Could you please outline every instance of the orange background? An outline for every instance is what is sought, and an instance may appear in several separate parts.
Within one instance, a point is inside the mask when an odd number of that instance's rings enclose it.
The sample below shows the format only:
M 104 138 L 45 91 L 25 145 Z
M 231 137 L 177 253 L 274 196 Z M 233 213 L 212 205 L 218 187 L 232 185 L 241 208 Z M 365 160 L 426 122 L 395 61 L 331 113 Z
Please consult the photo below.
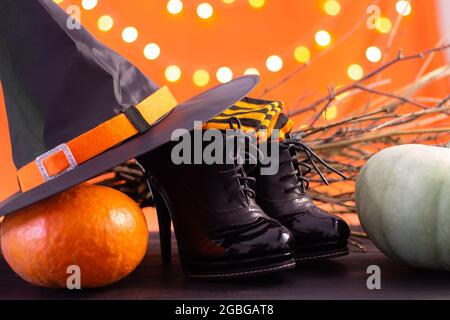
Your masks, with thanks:
M 88 11 L 81 9 L 81 22 L 100 40 L 128 58 L 160 85 L 165 84 L 164 71 L 168 65 L 177 64 L 182 70 L 181 80 L 169 84 L 179 102 L 207 88 L 218 84 L 215 75 L 217 69 L 225 65 L 232 69 L 235 77 L 242 75 L 245 69 L 253 67 L 260 71 L 263 80 L 252 96 L 259 96 L 263 89 L 269 87 L 300 66 L 293 56 L 294 49 L 300 45 L 309 46 L 312 56 L 310 66 L 266 96 L 285 101 L 289 112 L 302 107 L 326 92 L 327 85 L 339 85 L 351 82 L 347 74 L 348 65 L 359 63 L 367 73 L 382 62 L 372 63 L 365 58 L 365 49 L 375 44 L 384 52 L 390 34 L 383 34 L 375 30 L 369 30 L 366 25 L 366 8 L 375 2 L 380 6 L 382 15 L 388 17 L 394 25 L 396 19 L 395 0 L 339 0 L 342 7 L 341 12 L 336 16 L 327 15 L 323 9 L 324 0 L 267 0 L 264 6 L 258 9 L 251 7 L 247 0 L 237 0 L 230 5 L 218 0 L 200 1 L 184 0 L 184 9 L 179 15 L 172 15 L 165 10 L 167 2 L 162 0 L 99 0 L 97 7 Z M 428 0 L 412 0 L 412 13 L 403 19 L 392 48 L 385 58 L 392 58 L 400 47 L 407 54 L 418 52 L 435 46 L 442 35 L 438 32 L 435 2 Z M 0 95 L 0 176 L 2 180 L 0 187 L 0 199 L 6 198 L 17 190 L 14 166 L 12 162 L 7 122 L 2 99 Z M 412 82 L 423 62 L 414 61 L 400 64 L 382 75 L 384 79 L 391 78 L 391 84 L 382 87 L 385 92 Z M 449 92 L 448 82 L 442 81 L 421 92 L 424 96 L 443 97 Z M 199 69 L 206 69 L 212 77 L 209 85 L 204 88 L 196 87 L 192 80 L 193 72 Z M 320 29 L 328 30 L 334 39 L 328 48 L 320 48 L 315 44 L 314 35 Z M 265 63 L 267 56 L 278 55 L 285 61 L 282 70 L 274 73 L 267 70 Z M 154 61 L 147 60 L 143 54 L 143 48 L 150 42 L 157 43 L 161 49 L 161 55 Z M 212 19 L 202 20 L 196 14 L 196 7 L 201 2 L 209 2 L 214 8 Z M 338 117 L 344 116 L 363 103 L 365 99 L 358 97 L 338 107 Z M 128 44 L 121 39 L 122 30 L 128 26 L 134 26 L 139 32 L 139 37 L 134 43 Z M 97 28 L 98 17 L 108 14 L 114 19 L 114 27 L 106 33 Z M 444 63 L 443 55 L 439 54 L 427 69 L 431 70 Z M 65 8 L 73 4 L 80 6 L 81 0 L 63 0 L 60 5 Z M 312 114 L 305 114 L 295 118 L 297 128 Z

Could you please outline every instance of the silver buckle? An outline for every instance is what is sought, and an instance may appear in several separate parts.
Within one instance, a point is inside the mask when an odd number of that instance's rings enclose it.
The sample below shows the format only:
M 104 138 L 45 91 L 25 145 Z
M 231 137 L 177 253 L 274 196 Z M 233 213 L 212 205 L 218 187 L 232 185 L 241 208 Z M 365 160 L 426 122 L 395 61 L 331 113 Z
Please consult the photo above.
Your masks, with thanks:
M 39 170 L 46 182 L 55 178 L 63 174 L 76 168 L 78 165 L 70 149 L 64 142 L 63 144 L 59 145 L 58 146 L 36 158 L 36 162 Z M 50 176 L 47 171 L 43 163 L 45 159 L 61 151 L 64 153 L 69 164 L 69 167 L 62 172 L 56 175 Z

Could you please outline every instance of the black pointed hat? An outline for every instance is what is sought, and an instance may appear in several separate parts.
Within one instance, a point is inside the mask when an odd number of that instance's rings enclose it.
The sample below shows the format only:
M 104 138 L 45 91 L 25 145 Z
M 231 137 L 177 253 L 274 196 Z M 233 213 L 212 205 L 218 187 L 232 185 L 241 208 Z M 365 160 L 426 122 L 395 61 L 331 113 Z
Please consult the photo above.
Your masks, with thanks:
M 89 179 L 121 163 L 150 151 L 169 141 L 174 130 L 181 128 L 189 130 L 193 129 L 195 121 L 207 121 L 245 96 L 258 83 L 258 76 L 242 77 L 209 90 L 183 103 L 177 103 L 167 87 L 160 88 L 145 76 L 127 60 L 99 42 L 83 28 L 70 28 L 69 16 L 51 0 L 0 0 L 0 76 L 4 95 L 14 162 L 18 170 L 18 179 L 21 191 L 0 204 L 0 216 L 11 213 Z

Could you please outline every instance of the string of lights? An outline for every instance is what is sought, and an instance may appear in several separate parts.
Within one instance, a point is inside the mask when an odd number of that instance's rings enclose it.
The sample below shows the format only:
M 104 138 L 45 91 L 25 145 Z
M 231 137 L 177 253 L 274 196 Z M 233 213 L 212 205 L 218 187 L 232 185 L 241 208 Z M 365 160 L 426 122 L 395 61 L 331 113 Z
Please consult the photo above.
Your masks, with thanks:
M 283 57 L 279 55 L 271 55 L 266 58 L 264 65 L 260 70 L 254 67 L 248 67 L 243 74 L 259 74 L 263 67 L 270 72 L 280 72 L 284 66 L 284 60 L 293 59 L 299 63 L 308 63 L 312 55 L 310 46 L 302 44 L 292 49 L 292 56 L 288 57 Z M 209 84 L 213 73 L 218 82 L 225 83 L 231 80 L 234 75 L 232 68 L 228 66 L 223 66 L 214 71 L 203 69 L 197 69 L 192 75 L 192 80 L 195 85 L 199 87 L 203 87 Z M 327 48 L 333 41 L 333 35 L 327 30 L 317 30 L 314 35 L 314 42 L 320 48 Z M 196 13 L 199 19 L 207 20 L 212 18 L 215 13 L 214 7 L 209 2 L 203 2 L 196 5 Z M 165 68 L 164 75 L 167 81 L 172 82 L 177 82 L 182 78 L 183 72 L 180 66 L 172 64 Z M 143 49 L 143 54 L 146 59 L 153 61 L 159 58 L 161 54 L 161 49 L 159 44 L 151 42 L 147 44 Z M 323 11 L 328 15 L 332 17 L 338 16 L 342 11 L 342 6 L 338 0 L 326 0 L 323 5 Z M 139 30 L 134 26 L 127 26 L 122 29 L 121 37 L 124 42 L 130 44 L 134 43 L 139 38 Z M 381 16 L 375 20 L 375 31 L 384 34 L 388 34 L 392 28 L 392 22 L 387 16 Z M 101 15 L 97 21 L 97 26 L 100 31 L 107 32 L 111 30 L 115 25 L 114 18 L 108 15 Z M 360 63 L 351 63 L 347 69 L 347 76 L 353 80 L 360 80 L 364 75 L 364 70 Z M 182 0 L 167 0 L 166 10 L 172 15 L 178 15 L 184 10 L 188 10 L 184 5 Z M 382 60 L 382 51 L 376 46 L 371 46 L 366 49 L 365 54 L 367 60 L 372 63 L 376 63 Z M 412 11 L 411 3 L 407 0 L 399 0 L 395 4 L 397 13 L 407 17 Z M 221 0 L 226 4 L 232 4 L 239 1 L 247 2 L 251 9 L 262 9 L 266 4 L 266 0 Z M 83 9 L 87 11 L 94 10 L 98 4 L 98 0 L 82 0 L 81 5 Z M 59 4 L 65 0 L 53 0 Z

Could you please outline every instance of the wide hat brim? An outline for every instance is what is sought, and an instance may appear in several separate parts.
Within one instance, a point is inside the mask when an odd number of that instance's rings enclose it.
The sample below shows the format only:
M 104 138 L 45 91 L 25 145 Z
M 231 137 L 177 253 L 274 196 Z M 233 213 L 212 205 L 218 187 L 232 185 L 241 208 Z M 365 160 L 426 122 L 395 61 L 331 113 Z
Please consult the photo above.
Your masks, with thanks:
M 259 77 L 251 75 L 238 78 L 230 82 L 218 86 L 202 93 L 180 104 L 165 118 L 146 132 L 135 137 L 114 148 L 109 150 L 82 164 L 74 169 L 55 178 L 30 191 L 17 193 L 0 204 L 0 216 L 7 215 L 65 190 L 94 177 L 122 163 L 146 153 L 170 141 L 173 131 L 177 129 L 185 129 L 191 131 L 194 127 L 194 121 L 207 121 L 231 106 L 244 97 L 254 88 L 259 81 Z

